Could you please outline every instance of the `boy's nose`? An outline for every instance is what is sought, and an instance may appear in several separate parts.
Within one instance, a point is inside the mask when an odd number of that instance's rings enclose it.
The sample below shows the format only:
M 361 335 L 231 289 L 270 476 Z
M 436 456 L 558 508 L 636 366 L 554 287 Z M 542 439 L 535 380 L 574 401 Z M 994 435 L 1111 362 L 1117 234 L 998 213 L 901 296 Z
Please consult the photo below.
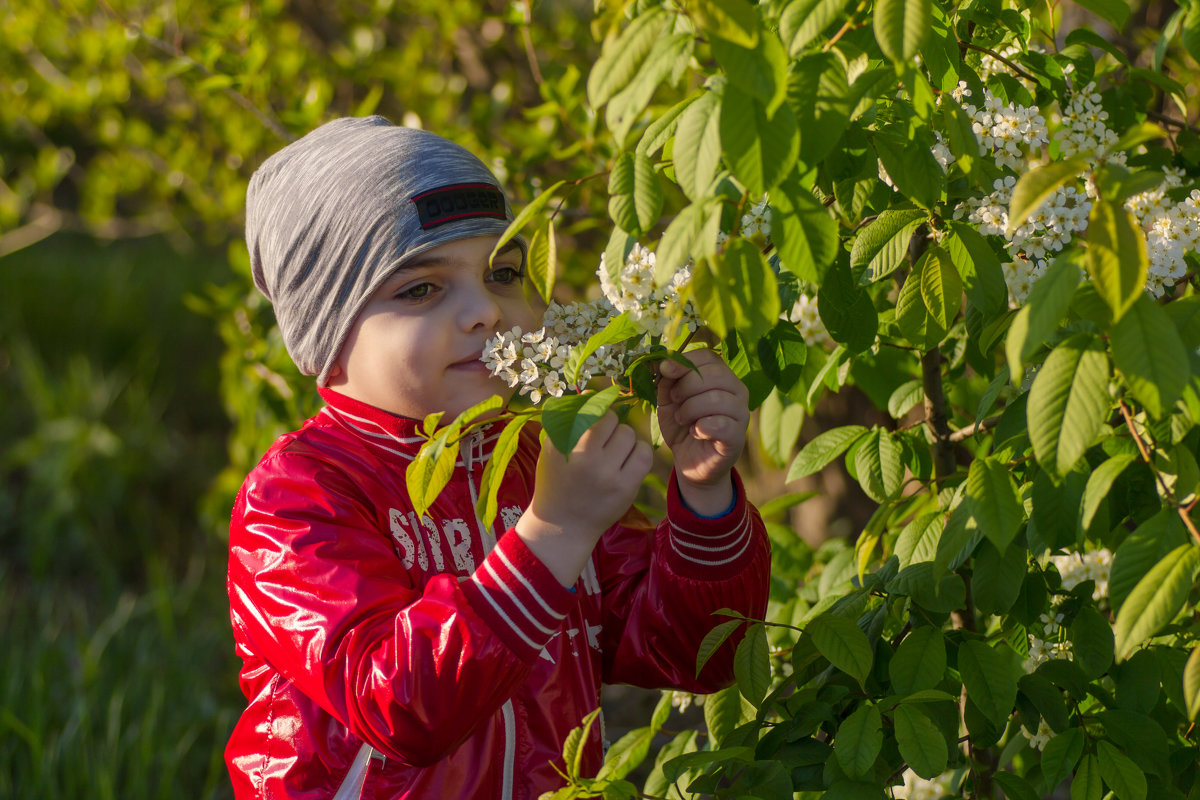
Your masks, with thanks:
M 463 330 L 468 332 L 480 329 L 493 330 L 497 328 L 503 316 L 502 310 L 495 297 L 483 286 L 471 292 L 460 312 L 460 323 Z

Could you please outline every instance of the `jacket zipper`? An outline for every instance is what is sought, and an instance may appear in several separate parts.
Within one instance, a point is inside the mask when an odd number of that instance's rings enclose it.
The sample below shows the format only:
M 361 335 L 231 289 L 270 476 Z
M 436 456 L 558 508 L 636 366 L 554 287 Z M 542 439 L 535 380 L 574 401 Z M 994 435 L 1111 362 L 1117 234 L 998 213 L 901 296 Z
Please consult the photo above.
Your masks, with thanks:
M 483 459 L 483 447 L 484 431 L 478 429 L 469 436 L 463 458 L 472 509 L 480 536 L 480 541 L 485 557 L 495 547 L 495 537 L 486 528 L 475 512 L 478 496 L 474 481 L 474 465 Z M 515 766 L 515 716 L 513 703 L 510 698 L 501 707 L 504 735 L 504 756 L 502 774 L 502 800 L 512 800 Z

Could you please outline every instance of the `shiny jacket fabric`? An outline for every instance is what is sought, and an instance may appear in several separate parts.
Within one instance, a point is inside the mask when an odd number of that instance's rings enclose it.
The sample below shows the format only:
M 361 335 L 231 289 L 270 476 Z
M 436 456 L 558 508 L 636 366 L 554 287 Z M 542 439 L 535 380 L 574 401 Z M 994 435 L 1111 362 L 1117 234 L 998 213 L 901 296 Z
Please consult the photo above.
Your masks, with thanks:
M 555 771 L 567 733 L 598 705 L 601 681 L 710 692 L 732 680 L 732 640 L 695 676 L 695 654 L 704 635 L 721 619 L 710 613 L 725 606 L 760 619 L 765 612 L 770 550 L 761 521 L 739 485 L 733 511 L 718 519 L 698 518 L 683 505 L 672 477 L 666 519 L 655 529 L 634 511 L 604 535 L 576 586 L 565 590 L 510 529 L 531 498 L 539 442 L 527 431 L 501 485 L 495 530 L 485 530 L 473 512 L 479 482 L 500 429 L 485 430 L 466 443 L 448 487 L 420 520 L 407 500 L 404 471 L 421 444 L 414 423 L 324 389 L 325 408 L 298 431 L 280 438 L 247 478 L 232 510 L 228 585 L 236 650 L 244 662 L 239 681 L 249 703 L 225 749 L 237 798 L 331 798 L 364 741 L 376 749 L 362 794 L 366 798 L 507 798 L 531 800 L 562 783 Z M 594 726 L 583 759 L 592 772 L 602 763 L 601 727 Z M 579 503 L 587 503 L 588 487 L 580 486 Z

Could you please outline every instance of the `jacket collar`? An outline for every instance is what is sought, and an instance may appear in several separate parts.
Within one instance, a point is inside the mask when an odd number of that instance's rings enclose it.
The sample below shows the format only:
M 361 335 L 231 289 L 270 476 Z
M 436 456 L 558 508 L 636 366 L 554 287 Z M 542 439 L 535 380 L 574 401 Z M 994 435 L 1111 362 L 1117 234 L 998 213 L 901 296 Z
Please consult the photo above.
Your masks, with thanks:
M 381 450 L 411 461 L 426 440 L 420 429 L 424 421 L 393 414 L 326 387 L 318 387 L 318 392 L 326 404 L 321 414 L 326 416 L 374 449 Z M 501 426 L 488 424 L 482 427 L 462 442 L 459 458 L 456 465 L 469 467 L 488 458 L 501 431 Z

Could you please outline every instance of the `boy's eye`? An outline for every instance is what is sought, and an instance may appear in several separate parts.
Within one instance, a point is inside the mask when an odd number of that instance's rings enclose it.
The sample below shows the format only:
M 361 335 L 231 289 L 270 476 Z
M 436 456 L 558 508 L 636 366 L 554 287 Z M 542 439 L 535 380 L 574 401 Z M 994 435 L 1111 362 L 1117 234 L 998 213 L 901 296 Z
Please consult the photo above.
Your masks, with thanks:
M 491 281 L 503 284 L 508 284 L 518 282 L 523 278 L 525 273 L 516 267 L 502 266 L 493 270 L 489 276 Z
M 398 293 L 397 297 L 401 299 L 423 299 L 429 296 L 435 289 L 434 285 L 430 283 L 421 283 L 408 288 Z

